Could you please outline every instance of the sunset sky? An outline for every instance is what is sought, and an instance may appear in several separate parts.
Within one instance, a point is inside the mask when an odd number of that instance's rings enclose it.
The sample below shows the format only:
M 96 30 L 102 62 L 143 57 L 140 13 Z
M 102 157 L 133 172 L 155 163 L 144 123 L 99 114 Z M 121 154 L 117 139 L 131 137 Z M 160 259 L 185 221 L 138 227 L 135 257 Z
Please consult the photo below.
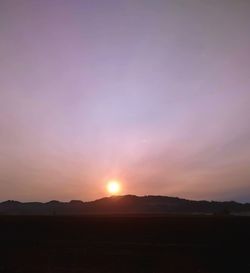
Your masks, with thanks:
M 250 1 L 246 0 L 70 0 L 0 0 L 0 201 L 11 199 L 23 201 L 46 201 L 54 199 L 65 201 L 73 199 L 90 200 L 106 196 L 105 185 L 109 179 L 121 180 L 123 194 L 150 195 L 168 195 L 194 199 L 250 201 Z

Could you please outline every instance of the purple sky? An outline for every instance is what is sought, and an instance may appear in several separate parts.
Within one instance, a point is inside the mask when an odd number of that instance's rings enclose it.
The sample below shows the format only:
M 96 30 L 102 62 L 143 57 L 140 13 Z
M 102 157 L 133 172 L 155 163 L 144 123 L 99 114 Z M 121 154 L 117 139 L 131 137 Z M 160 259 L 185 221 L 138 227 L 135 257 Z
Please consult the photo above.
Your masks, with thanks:
M 123 181 L 123 193 L 142 195 L 148 194 L 171 195 L 195 199 L 250 201 L 250 4 L 247 0 L 71 0 L 0 0 L 0 200 L 13 199 L 25 201 L 69 200 L 73 199 L 92 200 L 106 195 L 104 190 L 105 182 L 112 177 Z

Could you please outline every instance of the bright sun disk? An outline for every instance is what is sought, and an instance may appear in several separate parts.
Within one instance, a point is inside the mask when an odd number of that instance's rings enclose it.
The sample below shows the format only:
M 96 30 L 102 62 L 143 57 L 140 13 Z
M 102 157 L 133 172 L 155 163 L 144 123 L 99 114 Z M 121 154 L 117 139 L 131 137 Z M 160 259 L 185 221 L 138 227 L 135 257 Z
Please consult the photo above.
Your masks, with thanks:
M 112 180 L 113 181 L 109 181 L 107 185 L 107 190 L 110 194 L 114 195 L 119 193 L 121 189 L 120 183 L 118 181 Z

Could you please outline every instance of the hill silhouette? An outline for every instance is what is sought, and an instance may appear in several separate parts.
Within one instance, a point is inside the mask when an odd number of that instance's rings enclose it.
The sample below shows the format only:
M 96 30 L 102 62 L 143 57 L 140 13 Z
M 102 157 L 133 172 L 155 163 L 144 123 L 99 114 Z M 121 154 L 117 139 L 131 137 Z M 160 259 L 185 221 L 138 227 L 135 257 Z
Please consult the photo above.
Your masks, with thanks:
M 127 195 L 123 196 L 114 196 L 102 198 L 94 201 L 86 202 L 78 200 L 73 200 L 69 202 L 62 202 L 54 200 L 46 203 L 36 202 L 28 202 L 24 203 L 10 200 L 0 203 L 0 214 L 5 215 L 80 215 L 93 214 L 97 215 L 106 214 L 231 214 L 249 214 L 250 210 L 250 204 L 248 203 L 244 204 L 232 201 L 221 202 L 211 201 L 197 201 L 165 196 L 144 196 Z

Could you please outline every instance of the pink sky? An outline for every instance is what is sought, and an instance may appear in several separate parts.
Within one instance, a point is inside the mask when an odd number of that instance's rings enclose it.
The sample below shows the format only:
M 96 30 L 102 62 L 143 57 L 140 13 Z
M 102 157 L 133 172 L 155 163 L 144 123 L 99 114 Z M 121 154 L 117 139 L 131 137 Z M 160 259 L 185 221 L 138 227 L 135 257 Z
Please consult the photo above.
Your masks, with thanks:
M 123 184 L 123 194 L 150 195 L 171 195 L 195 199 L 205 199 L 250 201 L 250 90 L 250 35 L 250 2 L 229 0 L 215 1 L 181 0 L 130 0 L 126 1 L 112 0 L 83 1 L 43 0 L 1 0 L 0 5 L 0 168 L 0 201 L 11 199 L 26 201 L 69 200 L 73 199 L 92 200 L 106 195 L 105 184 L 108 179 L 120 179 Z

